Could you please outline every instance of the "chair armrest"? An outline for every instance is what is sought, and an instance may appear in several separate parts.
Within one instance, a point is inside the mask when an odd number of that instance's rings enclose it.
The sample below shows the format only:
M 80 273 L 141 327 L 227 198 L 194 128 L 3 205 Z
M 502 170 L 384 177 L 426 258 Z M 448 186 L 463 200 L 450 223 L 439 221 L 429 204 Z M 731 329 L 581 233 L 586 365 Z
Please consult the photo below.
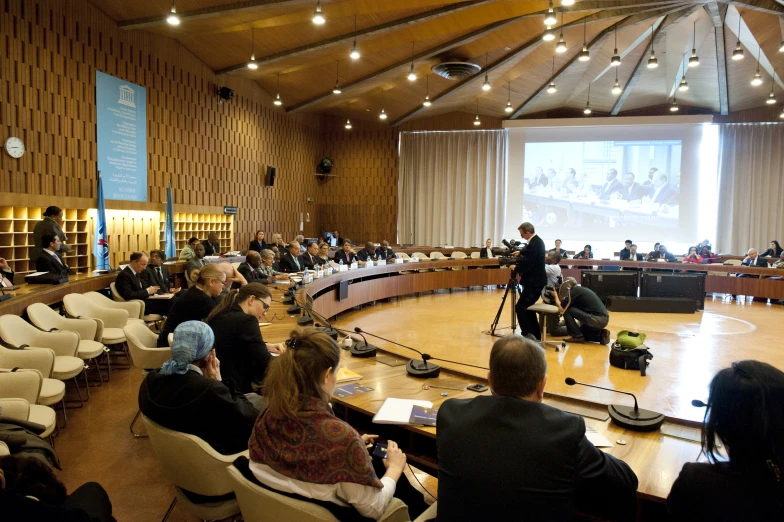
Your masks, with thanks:
M 432 504 L 429 508 L 418 517 L 416 519 L 414 522 L 427 522 L 428 520 L 435 519 L 437 515 L 437 502 Z
M 99 313 L 93 312 L 95 318 L 103 320 L 104 328 L 122 328 L 128 323 L 129 314 L 127 310 L 123 309 L 116 309 L 104 308 L 106 309 L 101 309 Z
M 19 420 L 28 421 L 30 409 L 30 404 L 27 400 L 20 398 L 0 398 L 0 417 L 6 417 Z
M 15 372 L 10 370 L 0 370 L 0 397 L 10 399 L 23 399 L 32 404 L 37 404 L 43 382 L 43 378 L 38 370 L 20 370 Z M 35 372 L 36 378 L 29 377 L 27 376 Z
M 72 331 L 78 334 L 81 340 L 94 340 L 96 337 L 97 329 L 98 327 L 94 320 L 83 318 L 65 318 L 61 320 L 60 330 Z
M 111 306 L 115 309 L 119 309 L 126 310 L 130 318 L 143 318 L 144 305 L 143 301 L 136 299 L 138 300 L 122 301 L 114 301 Z
M 34 369 L 40 372 L 43 377 L 49 378 L 52 374 L 55 357 L 55 353 L 49 349 L 25 349 L 21 350 L 5 350 L 0 353 L 0 367 L 9 368 L 19 368 Z
M 393 497 L 388 504 L 386 510 L 378 520 L 378 522 L 407 522 L 410 520 L 407 505 L 397 498 Z
M 56 332 L 37 332 L 32 341 L 35 346 L 49 348 L 53 350 L 57 356 L 76 356 L 80 339 L 77 333 L 70 331 L 58 331 Z

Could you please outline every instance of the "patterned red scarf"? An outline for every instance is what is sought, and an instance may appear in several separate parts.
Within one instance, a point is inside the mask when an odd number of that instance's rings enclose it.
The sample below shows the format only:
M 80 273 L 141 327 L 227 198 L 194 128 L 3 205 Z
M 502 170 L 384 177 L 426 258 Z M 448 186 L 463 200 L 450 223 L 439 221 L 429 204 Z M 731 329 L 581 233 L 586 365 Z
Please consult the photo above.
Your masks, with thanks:
M 358 432 L 345 422 L 335 417 L 329 405 L 320 400 L 310 398 L 295 419 L 275 419 L 266 411 L 257 419 L 249 443 L 250 460 L 268 466 L 281 475 L 308 483 L 329 485 L 345 482 L 380 488 L 384 486 L 375 474 L 370 455 Z

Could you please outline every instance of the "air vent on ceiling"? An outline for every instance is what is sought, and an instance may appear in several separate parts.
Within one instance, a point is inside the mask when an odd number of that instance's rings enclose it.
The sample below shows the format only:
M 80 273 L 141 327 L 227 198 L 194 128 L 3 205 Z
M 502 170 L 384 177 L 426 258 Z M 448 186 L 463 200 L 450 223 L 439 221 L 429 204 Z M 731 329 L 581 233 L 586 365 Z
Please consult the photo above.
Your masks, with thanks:
M 481 67 L 478 65 L 473 63 L 460 61 L 446 61 L 433 66 L 431 71 L 445 78 L 452 80 L 461 80 L 473 75 L 481 71 Z

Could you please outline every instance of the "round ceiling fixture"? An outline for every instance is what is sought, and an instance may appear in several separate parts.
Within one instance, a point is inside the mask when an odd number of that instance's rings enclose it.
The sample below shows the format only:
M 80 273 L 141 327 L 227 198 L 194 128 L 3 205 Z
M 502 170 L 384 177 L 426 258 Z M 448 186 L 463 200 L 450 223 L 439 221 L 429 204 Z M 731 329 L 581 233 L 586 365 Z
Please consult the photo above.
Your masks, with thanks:
M 432 66 L 431 70 L 436 74 L 450 80 L 461 80 L 478 73 L 481 71 L 481 67 L 474 63 L 462 61 L 446 61 Z

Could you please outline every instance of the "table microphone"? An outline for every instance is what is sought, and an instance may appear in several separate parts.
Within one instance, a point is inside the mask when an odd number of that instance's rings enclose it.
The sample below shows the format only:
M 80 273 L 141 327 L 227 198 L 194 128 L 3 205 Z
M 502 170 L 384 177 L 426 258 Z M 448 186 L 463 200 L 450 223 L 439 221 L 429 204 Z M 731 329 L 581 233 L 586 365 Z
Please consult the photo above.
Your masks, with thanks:
M 691 403 L 692 406 L 700 408 L 705 407 L 707 407 L 707 404 L 700 400 L 692 400 Z
M 377 347 L 368 343 L 362 332 L 357 332 L 362 338 L 364 342 L 354 342 L 351 347 L 348 348 L 352 356 L 366 358 L 375 357 L 377 353 Z M 335 333 L 340 332 L 347 334 L 353 333 L 351 331 L 337 328 L 330 324 L 326 328 L 316 322 L 315 326 L 324 328 L 324 332 L 331 336 L 331 332 L 328 330 L 333 330 Z
M 585 386 L 623 394 L 631 396 L 634 400 L 634 407 L 615 405 L 608 405 L 608 411 L 610 416 L 613 421 L 620 426 L 633 431 L 652 431 L 658 429 L 665 420 L 665 416 L 662 414 L 639 408 L 637 400 L 634 394 L 613 389 L 588 384 L 576 381 L 572 377 L 567 377 L 564 382 L 570 386 L 577 384 Z
M 353 331 L 360 334 L 365 333 L 370 336 L 410 350 L 418 354 L 422 357 L 422 361 L 417 361 L 410 359 L 406 365 L 406 370 L 409 375 L 420 378 L 434 378 L 439 376 L 441 367 L 427 361 L 433 358 L 428 354 L 423 353 L 415 349 L 365 331 L 356 326 Z

